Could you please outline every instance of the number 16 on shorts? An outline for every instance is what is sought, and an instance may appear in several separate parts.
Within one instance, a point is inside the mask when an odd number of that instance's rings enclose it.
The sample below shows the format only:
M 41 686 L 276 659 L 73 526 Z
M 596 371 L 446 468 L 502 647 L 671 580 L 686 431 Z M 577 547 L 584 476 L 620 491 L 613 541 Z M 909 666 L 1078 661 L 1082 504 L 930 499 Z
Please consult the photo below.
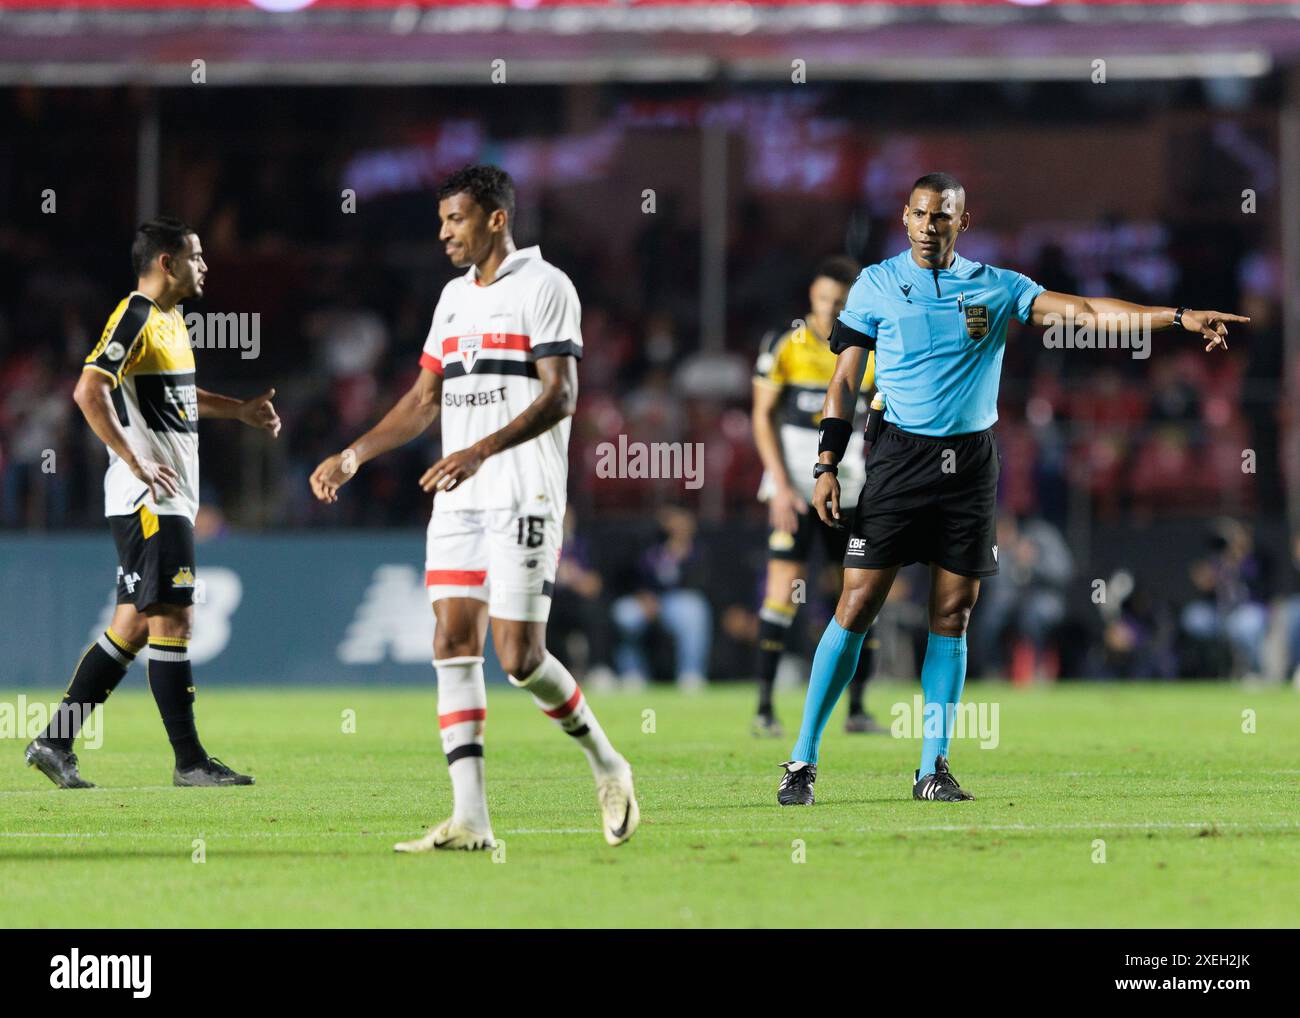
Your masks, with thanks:
M 545 621 L 549 614 L 552 590 L 561 548 L 562 524 L 556 517 L 521 514 L 511 509 L 438 512 L 435 508 L 427 531 L 426 582 L 431 602 L 450 597 L 468 597 L 488 602 L 491 617 L 527 621 Z

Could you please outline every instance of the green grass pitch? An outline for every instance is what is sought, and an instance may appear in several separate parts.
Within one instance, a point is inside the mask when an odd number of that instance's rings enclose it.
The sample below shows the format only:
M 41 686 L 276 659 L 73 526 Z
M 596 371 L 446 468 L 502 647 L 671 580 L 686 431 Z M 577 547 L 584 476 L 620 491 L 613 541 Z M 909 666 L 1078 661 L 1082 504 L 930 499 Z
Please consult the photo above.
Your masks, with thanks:
M 999 704 L 999 746 L 986 750 L 970 739 L 953 743 L 953 769 L 979 801 L 963 804 L 914 802 L 909 788 L 920 745 L 912 739 L 843 735 L 841 705 L 824 742 L 815 807 L 782 809 L 774 803 L 779 768 L 794 739 L 758 740 L 748 734 L 752 694 L 739 686 L 687 697 L 668 689 L 591 697 L 604 726 L 635 766 L 643 825 L 630 843 L 612 850 L 601 839 L 591 776 L 579 750 L 519 692 L 500 686 L 490 692 L 487 758 L 490 805 L 504 853 L 395 855 L 390 846 L 448 815 L 451 794 L 436 735 L 433 690 L 344 688 L 306 691 L 201 689 L 197 711 L 207 749 L 258 778 L 255 788 L 172 789 L 170 752 L 148 693 L 125 687 L 108 704 L 103 748 L 80 751 L 83 772 L 99 789 L 60 792 L 22 762 L 23 739 L 0 740 L 0 925 L 25 927 L 218 926 L 1294 926 L 1300 923 L 1300 697 L 1290 690 L 1218 685 L 1063 686 L 1029 691 L 972 683 L 966 699 Z M 868 702 L 885 721 L 894 702 L 910 702 L 916 687 L 874 686 Z M 802 694 L 789 693 L 777 705 L 788 727 L 797 724 Z M 355 733 L 344 733 L 344 711 L 355 711 Z M 1242 731 L 1250 710 L 1256 731 Z

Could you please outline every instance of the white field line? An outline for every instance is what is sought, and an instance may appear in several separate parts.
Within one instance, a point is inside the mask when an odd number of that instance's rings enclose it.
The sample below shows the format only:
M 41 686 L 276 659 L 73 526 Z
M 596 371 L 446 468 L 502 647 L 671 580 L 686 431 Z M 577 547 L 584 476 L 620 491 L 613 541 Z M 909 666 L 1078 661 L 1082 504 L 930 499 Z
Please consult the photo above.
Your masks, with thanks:
M 808 833 L 845 834 L 947 833 L 1026 832 L 1121 830 L 1190 830 L 1211 828 L 1262 831 L 1300 829 L 1300 821 L 1269 822 L 1227 821 L 1204 820 L 1185 822 L 1156 822 L 1116 823 L 1110 822 L 1051 824 L 948 824 L 877 828 L 843 827 L 800 828 Z M 222 838 L 315 838 L 410 837 L 416 827 L 396 831 L 257 831 L 232 834 L 197 832 L 30 832 L 0 832 L 0 838 L 23 839 L 84 839 L 107 838 L 182 840 L 198 837 L 209 841 Z M 693 835 L 730 834 L 756 836 L 765 835 L 778 836 L 789 832 L 765 831 L 753 828 L 684 828 L 665 826 L 659 829 L 666 833 Z M 500 833 L 500 837 L 543 835 L 593 835 L 601 833 L 599 828 L 543 828 L 506 831 Z

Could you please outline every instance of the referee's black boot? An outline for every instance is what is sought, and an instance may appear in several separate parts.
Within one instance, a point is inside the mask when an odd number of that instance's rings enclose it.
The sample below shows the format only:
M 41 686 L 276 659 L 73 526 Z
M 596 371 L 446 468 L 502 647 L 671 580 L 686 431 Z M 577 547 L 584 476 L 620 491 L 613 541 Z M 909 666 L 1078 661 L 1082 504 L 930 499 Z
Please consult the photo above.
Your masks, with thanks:
M 192 787 L 207 787 L 241 785 L 254 785 L 254 777 L 237 773 L 216 758 L 210 756 L 202 763 L 186 770 L 174 769 L 173 784 L 177 786 Z
M 807 763 L 799 764 L 795 761 L 789 761 L 781 765 L 785 770 L 778 791 L 778 801 L 781 806 L 798 805 L 813 805 L 814 801 L 813 785 L 816 779 L 817 767 Z
M 34 766 L 60 788 L 94 788 L 94 784 L 84 780 L 79 774 L 77 755 L 69 750 L 64 750 L 38 739 L 33 740 L 26 748 L 25 757 L 28 766 Z
M 974 795 L 962 789 L 950 771 L 945 757 L 940 756 L 936 758 L 934 773 L 921 778 L 919 774 L 919 770 L 915 772 L 917 777 L 913 790 L 913 799 L 951 802 L 975 800 Z

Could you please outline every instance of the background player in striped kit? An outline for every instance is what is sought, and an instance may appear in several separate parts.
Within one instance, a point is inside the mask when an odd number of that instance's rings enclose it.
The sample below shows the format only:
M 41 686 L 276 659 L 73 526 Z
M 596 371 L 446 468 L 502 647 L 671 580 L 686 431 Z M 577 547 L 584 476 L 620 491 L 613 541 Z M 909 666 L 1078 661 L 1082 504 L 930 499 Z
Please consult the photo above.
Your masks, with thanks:
M 769 504 L 770 525 L 765 598 L 760 613 L 758 651 L 759 701 L 752 729 L 755 735 L 778 737 L 784 733 L 773 709 L 772 694 L 777 670 L 802 599 L 795 599 L 796 584 L 806 584 L 814 544 L 820 540 L 827 561 L 841 569 L 848 538 L 847 527 L 826 527 L 809 508 L 814 482 L 806 466 L 817 454 L 817 431 L 826 391 L 834 372 L 836 358 L 827 340 L 861 266 L 848 256 L 834 256 L 820 262 L 809 285 L 809 312 L 789 328 L 771 333 L 764 341 L 754 374 L 752 421 L 756 444 L 765 468 L 758 497 Z M 868 634 L 849 688 L 849 710 L 844 729 L 851 733 L 887 732 L 864 710 L 864 691 L 874 666 L 876 641 Z M 845 497 L 855 502 L 863 480 L 864 450 L 861 435 L 854 435 L 840 467 Z M 874 384 L 873 362 L 869 355 L 857 409 L 864 412 Z
M 577 362 L 582 353 L 579 298 L 562 271 L 544 261 L 539 248 L 516 249 L 511 233 L 516 198 L 511 178 L 497 167 L 479 165 L 456 171 L 439 190 L 440 237 L 454 266 L 468 270 L 447 284 L 435 309 L 415 385 L 377 425 L 348 449 L 321 462 L 310 478 L 316 497 L 330 503 L 360 464 L 419 436 L 440 416 L 443 458 L 426 471 L 419 484 L 435 496 L 427 540 L 426 582 L 435 617 L 434 664 L 437 671 L 440 727 L 453 788 L 453 815 L 421 838 L 396 844 L 397 851 L 480 850 L 494 846 L 485 791 L 483 737 L 487 701 L 483 667 L 486 630 L 490 619 L 496 653 L 511 682 L 531 693 L 537 705 L 583 748 L 595 777 L 606 842 L 616 846 L 631 837 L 640 819 L 629 764 L 612 746 L 568 669 L 545 649 L 545 630 L 560 550 L 566 501 L 568 431 L 577 396 Z
M 192 345 L 177 303 L 202 296 L 207 269 L 199 239 L 192 228 L 174 219 L 160 218 L 141 225 L 131 247 L 138 288 L 120 302 L 84 365 L 74 396 L 88 423 L 110 452 L 105 480 L 105 509 L 118 551 L 117 607 L 110 628 L 84 653 L 51 724 L 26 749 L 26 760 L 62 788 L 94 787 L 81 778 L 72 745 L 83 722 L 114 690 L 148 638 L 148 680 L 175 755 L 174 785 L 249 785 L 253 779 L 208 756 L 199 740 L 194 719 L 195 686 L 188 651 L 193 622 L 195 585 L 194 520 L 198 505 L 198 416 L 234 419 L 277 436 L 282 426 L 271 402 L 274 389 L 245 401 L 197 389 Z

